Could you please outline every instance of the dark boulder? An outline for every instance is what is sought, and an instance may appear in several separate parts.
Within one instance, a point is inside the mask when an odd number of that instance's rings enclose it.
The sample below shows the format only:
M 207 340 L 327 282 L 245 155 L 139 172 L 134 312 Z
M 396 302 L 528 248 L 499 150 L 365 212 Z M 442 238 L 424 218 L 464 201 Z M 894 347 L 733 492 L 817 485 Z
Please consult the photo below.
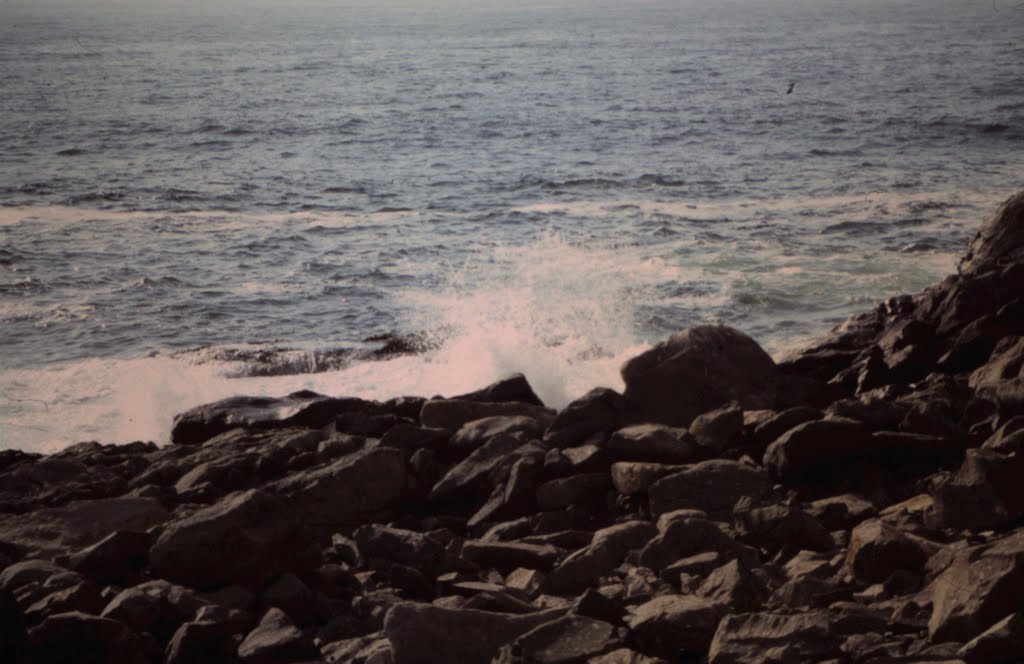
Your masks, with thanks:
M 486 402 L 516 402 L 540 406 L 544 405 L 532 388 L 525 376 L 519 372 L 479 390 L 451 398 L 460 400 Z
M 150 558 L 153 569 L 160 577 L 202 589 L 211 589 L 235 584 L 256 588 L 286 571 L 305 572 L 314 569 L 320 562 L 320 550 L 292 508 L 274 495 L 257 489 L 230 495 L 218 503 L 168 525 L 151 549 Z
M 503 645 L 539 626 L 561 616 L 565 612 L 555 609 L 520 615 L 507 614 L 469 609 L 449 609 L 426 604 L 400 603 L 389 609 L 384 621 L 384 632 L 391 643 L 394 664 L 431 664 L 435 662 L 463 662 L 467 664 L 489 664 Z
M 376 448 L 343 457 L 324 467 L 297 473 L 272 484 L 269 488 L 282 497 L 290 510 L 294 519 L 311 529 L 319 537 L 325 538 L 342 527 L 361 524 L 387 515 L 395 508 L 407 485 L 407 467 L 403 453 L 396 448 Z
M 679 472 L 665 476 L 651 485 L 649 490 L 651 514 L 658 515 L 682 508 L 702 510 L 716 519 L 731 520 L 733 507 L 740 498 L 749 497 L 756 502 L 773 500 L 772 482 L 763 469 L 737 461 L 714 459 L 692 465 Z
M 638 420 L 685 427 L 697 416 L 733 401 L 748 409 L 771 407 L 775 401 L 774 391 L 781 374 L 771 357 L 750 337 L 732 328 L 724 326 L 699 326 L 682 331 L 625 363 L 621 372 L 626 385 L 624 395 L 634 409 Z
M 384 412 L 379 404 L 355 398 L 333 398 L 302 390 L 282 398 L 258 397 L 235 397 L 197 407 L 176 416 L 171 430 L 171 443 L 186 445 L 198 445 L 217 435 L 237 427 L 257 429 L 296 427 L 319 428 L 333 423 L 338 416 L 349 413 L 379 414 Z
M 247 635 L 237 649 L 238 658 L 245 664 L 270 664 L 286 661 L 298 661 L 315 658 L 318 653 L 312 642 L 294 624 L 283 611 L 272 607 L 265 614 L 258 625 Z

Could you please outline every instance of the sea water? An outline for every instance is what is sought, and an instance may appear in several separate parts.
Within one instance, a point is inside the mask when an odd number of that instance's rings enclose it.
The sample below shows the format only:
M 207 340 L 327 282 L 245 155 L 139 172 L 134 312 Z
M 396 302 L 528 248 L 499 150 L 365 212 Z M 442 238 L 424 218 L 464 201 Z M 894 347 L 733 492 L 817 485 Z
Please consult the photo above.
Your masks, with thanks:
M 711 321 L 737 326 L 779 357 L 885 297 L 921 289 L 950 272 L 981 220 L 1024 184 L 1024 6 L 1013 2 L 929 0 L 764 0 L 612 2 L 223 2 L 219 3 L 7 1 L 0 4 L 0 447 L 47 451 L 81 440 L 166 442 L 173 415 L 197 404 L 236 394 L 282 395 L 298 389 L 364 397 L 457 394 L 521 370 L 548 405 L 559 407 L 596 385 L 620 388 L 622 361 L 682 327 Z M 416 335 L 423 351 L 376 361 L 360 359 L 379 335 Z

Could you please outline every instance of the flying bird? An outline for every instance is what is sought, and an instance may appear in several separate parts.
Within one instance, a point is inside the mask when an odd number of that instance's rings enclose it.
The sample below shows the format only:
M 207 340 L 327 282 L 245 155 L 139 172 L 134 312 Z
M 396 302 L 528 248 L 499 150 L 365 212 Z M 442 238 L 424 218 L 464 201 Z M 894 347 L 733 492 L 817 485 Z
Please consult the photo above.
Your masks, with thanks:
M 791 94 L 793 91 L 795 84 L 795 82 L 790 82 L 787 89 L 786 94 Z

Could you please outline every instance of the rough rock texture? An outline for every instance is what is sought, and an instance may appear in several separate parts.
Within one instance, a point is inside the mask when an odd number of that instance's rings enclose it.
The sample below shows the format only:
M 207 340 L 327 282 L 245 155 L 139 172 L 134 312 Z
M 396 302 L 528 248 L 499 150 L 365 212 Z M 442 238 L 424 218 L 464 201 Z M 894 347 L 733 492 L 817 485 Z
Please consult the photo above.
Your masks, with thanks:
M 625 394 L 597 387 L 556 413 L 543 407 L 523 375 L 450 399 L 406 397 L 377 402 L 300 392 L 280 399 L 237 398 L 194 409 L 176 419 L 173 445 L 80 443 L 48 456 L 0 450 L 0 660 L 14 664 L 41 662 L 342 662 L 392 664 L 425 662 L 770 663 L 893 664 L 1018 662 L 1024 660 L 1024 295 L 1024 192 L 1008 202 L 975 238 L 957 274 L 915 296 L 897 296 L 845 322 L 818 343 L 776 365 L 750 338 L 728 327 L 704 326 L 681 332 L 624 365 Z
M 150 558 L 155 572 L 164 578 L 199 588 L 214 588 L 235 584 L 257 587 L 285 571 L 305 572 L 317 566 L 321 555 L 311 536 L 284 502 L 271 494 L 256 489 L 229 496 L 216 504 L 169 525 L 154 544 L 150 552 Z
M 642 419 L 671 426 L 688 426 L 695 417 L 734 400 L 749 409 L 773 404 L 772 389 L 780 373 L 771 357 L 752 339 L 738 330 L 724 326 L 701 326 L 684 330 L 629 361 L 621 368 L 625 386 L 624 397 L 634 405 Z

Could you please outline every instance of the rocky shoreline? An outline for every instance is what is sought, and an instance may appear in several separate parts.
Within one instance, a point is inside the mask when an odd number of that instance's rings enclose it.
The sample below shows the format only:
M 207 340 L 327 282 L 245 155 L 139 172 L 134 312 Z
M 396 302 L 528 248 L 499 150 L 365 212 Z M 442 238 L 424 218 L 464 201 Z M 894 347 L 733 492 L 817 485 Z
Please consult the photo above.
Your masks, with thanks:
M 982 228 L 953 276 L 917 295 L 896 297 L 846 322 L 813 347 L 777 364 L 750 337 L 725 326 L 704 326 L 682 331 L 623 365 L 624 392 L 597 387 L 559 412 L 544 407 L 522 375 L 469 394 L 447 398 L 401 397 L 381 403 L 302 392 L 278 399 L 240 397 L 197 408 L 175 418 L 171 445 L 82 443 L 48 456 L 0 451 L 0 658 L 5 662 L 245 662 L 343 662 L 413 664 L 422 662 L 779 663 L 985 663 L 1024 662 L 1024 191 L 1007 201 Z

